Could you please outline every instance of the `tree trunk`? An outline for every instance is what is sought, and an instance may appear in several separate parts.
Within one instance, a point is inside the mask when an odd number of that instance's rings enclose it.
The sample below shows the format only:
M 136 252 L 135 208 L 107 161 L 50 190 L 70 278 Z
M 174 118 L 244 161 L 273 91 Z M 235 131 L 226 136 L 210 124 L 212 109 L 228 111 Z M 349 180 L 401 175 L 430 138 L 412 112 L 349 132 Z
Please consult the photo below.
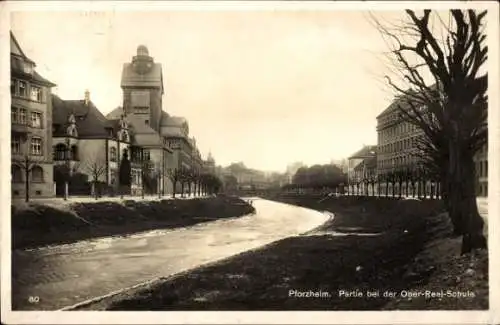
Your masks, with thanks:
M 158 175 L 158 182 L 157 180 L 158 186 L 158 198 L 160 198 L 161 200 L 162 194 L 162 182 L 161 175 Z
M 389 195 L 389 183 L 386 179 L 385 186 L 385 197 L 387 198 Z
M 185 184 L 182 180 L 181 183 L 181 194 L 180 192 L 182 198 L 183 196 L 184 198 L 184 186 Z
M 400 199 L 402 196 L 402 188 L 403 190 L 402 185 L 402 181 L 399 181 L 398 184 L 398 195 Z
M 29 194 L 30 189 L 29 174 L 29 163 L 27 159 L 26 158 L 25 167 L 25 202 L 29 202 L 30 192 Z
M 64 200 L 68 200 L 69 194 L 69 186 L 68 181 L 65 181 L 64 184 Z
M 462 254 L 468 253 L 475 249 L 486 248 L 487 244 L 483 232 L 484 221 L 479 214 L 477 205 L 475 189 L 475 174 L 473 157 L 473 153 L 469 150 L 461 143 L 452 138 L 450 141 L 450 150 L 448 175 L 449 187 L 449 215 L 454 224 L 461 226 L 460 229 L 463 234 L 462 243 Z
M 176 194 L 176 189 L 177 181 L 175 178 L 173 181 L 173 187 L 172 198 L 175 198 Z

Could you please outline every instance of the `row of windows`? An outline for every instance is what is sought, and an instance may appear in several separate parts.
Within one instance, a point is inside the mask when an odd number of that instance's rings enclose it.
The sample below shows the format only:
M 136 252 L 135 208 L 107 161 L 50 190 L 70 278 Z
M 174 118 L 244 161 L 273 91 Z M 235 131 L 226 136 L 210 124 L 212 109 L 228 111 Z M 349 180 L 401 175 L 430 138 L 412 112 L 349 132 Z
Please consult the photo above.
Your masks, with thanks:
M 132 157 L 128 157 L 133 161 L 139 161 L 141 160 L 141 156 L 142 154 L 142 159 L 146 161 L 150 161 L 151 159 L 151 155 L 149 150 L 145 149 L 138 151 L 133 151 L 132 153 Z M 117 162 L 118 158 L 117 149 L 118 148 L 112 147 L 110 149 L 110 161 L 115 162 Z M 126 152 L 128 156 L 128 150 L 124 148 L 124 155 L 125 153 Z
M 410 124 L 406 122 L 402 123 L 400 123 L 394 126 L 380 131 L 380 138 L 381 138 L 380 142 L 384 143 L 391 140 L 393 138 L 397 136 L 406 134 L 408 133 L 417 131 L 418 127 L 412 124 Z
M 24 175 L 26 171 L 24 169 L 17 165 L 11 165 L 11 180 L 13 183 L 17 183 L 24 182 Z M 34 182 L 35 183 L 40 182 L 44 182 L 44 175 L 43 168 L 37 165 L 33 167 L 32 167 L 30 171 L 29 172 L 30 182 Z
M 78 148 L 76 145 L 72 145 L 68 151 L 68 147 L 64 144 L 57 144 L 57 145 L 53 147 L 53 159 L 57 161 L 74 160 L 79 160 L 78 153 Z
M 43 153 L 43 142 L 42 138 L 38 137 L 32 137 L 29 142 L 29 153 L 32 155 L 42 155 Z M 12 154 L 20 154 L 24 152 L 26 151 L 22 149 L 22 144 L 23 142 L 20 136 L 16 136 L 14 134 L 11 138 L 11 150 Z
M 383 145 L 380 145 L 378 148 L 379 153 L 390 153 L 397 152 L 409 149 L 417 148 L 417 137 L 412 137 L 410 138 L 409 138 L 397 141 L 396 142 Z
M 391 168 L 399 166 L 403 166 L 410 165 L 416 163 L 417 159 L 417 157 L 412 155 L 408 155 L 408 156 L 395 157 L 395 158 L 380 160 L 378 161 L 379 167 L 380 168 Z
M 16 124 L 28 125 L 34 128 L 41 128 L 43 127 L 42 118 L 43 118 L 42 113 L 34 111 L 30 112 L 29 117 L 29 122 L 27 119 L 28 113 L 26 109 L 24 108 L 11 107 L 11 123 Z
M 21 97 L 32 100 L 32 101 L 41 102 L 44 100 L 43 91 L 41 87 L 31 84 L 25 81 L 15 79 L 11 79 L 11 86 L 10 88 L 12 96 L 16 96 Z
M 475 164 L 477 164 L 476 169 L 476 173 L 477 173 L 479 177 L 488 177 L 488 161 L 480 161 Z

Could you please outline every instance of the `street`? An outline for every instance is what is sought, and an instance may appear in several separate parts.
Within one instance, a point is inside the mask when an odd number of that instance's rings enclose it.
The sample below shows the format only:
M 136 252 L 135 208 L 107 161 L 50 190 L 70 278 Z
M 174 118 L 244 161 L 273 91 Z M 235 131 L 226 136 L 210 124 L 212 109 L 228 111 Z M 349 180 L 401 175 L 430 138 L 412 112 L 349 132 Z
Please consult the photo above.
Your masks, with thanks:
M 120 238 L 106 238 L 38 249 L 12 252 L 12 310 L 56 310 L 96 297 L 159 277 L 166 277 L 211 262 L 262 246 L 283 238 L 300 234 L 320 225 L 329 219 L 328 215 L 307 209 L 260 199 L 253 199 L 253 204 L 257 210 L 255 214 L 233 219 L 221 220 L 169 231 L 157 230 Z

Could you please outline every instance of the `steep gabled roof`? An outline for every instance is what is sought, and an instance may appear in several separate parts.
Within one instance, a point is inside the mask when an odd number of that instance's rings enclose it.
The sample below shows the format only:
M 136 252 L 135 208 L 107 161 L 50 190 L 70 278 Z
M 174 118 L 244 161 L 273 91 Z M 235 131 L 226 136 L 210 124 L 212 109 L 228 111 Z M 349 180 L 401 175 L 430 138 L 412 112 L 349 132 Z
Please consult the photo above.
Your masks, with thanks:
M 183 117 L 175 116 L 166 116 L 166 118 L 164 119 L 162 119 L 162 126 L 177 126 L 179 127 L 185 125 L 183 124 L 188 124 L 187 119 Z
M 27 57 L 22 49 L 19 44 L 12 31 L 10 31 L 10 53 L 15 55 L 19 55 L 20 56 L 27 61 L 35 65 L 36 66 L 35 62 Z
M 82 138 L 106 138 L 110 135 L 107 130 L 109 127 L 108 121 L 104 115 L 100 112 L 94 104 L 90 101 L 86 105 L 84 100 L 62 100 L 56 95 L 52 94 L 53 116 L 53 124 L 66 125 L 68 118 L 71 114 L 74 114 L 79 137 Z
M 54 83 L 42 77 L 34 68 L 36 67 L 36 63 L 25 55 L 17 40 L 11 30 L 10 35 L 11 73 L 14 76 L 16 76 L 28 81 L 38 83 L 45 86 L 52 87 L 57 86 Z M 32 73 L 25 73 L 22 60 L 33 65 L 33 69 Z
M 153 129 L 148 125 L 145 124 L 143 119 L 139 119 L 132 114 L 127 116 L 127 120 L 130 128 L 133 134 L 134 138 L 136 144 L 142 146 L 163 146 L 163 142 L 159 134 Z

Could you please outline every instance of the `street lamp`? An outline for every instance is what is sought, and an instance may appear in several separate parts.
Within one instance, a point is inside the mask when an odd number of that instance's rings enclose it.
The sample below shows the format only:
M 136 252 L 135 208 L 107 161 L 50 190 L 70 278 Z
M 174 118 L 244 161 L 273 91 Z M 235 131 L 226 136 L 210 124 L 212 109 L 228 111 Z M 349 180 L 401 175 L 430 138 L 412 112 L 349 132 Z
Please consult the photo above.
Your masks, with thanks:
M 66 150 L 65 151 L 65 164 L 66 170 L 65 174 L 64 191 L 64 200 L 68 200 L 69 194 L 69 180 L 71 176 L 70 155 L 70 140 L 68 136 L 66 136 L 65 141 Z

